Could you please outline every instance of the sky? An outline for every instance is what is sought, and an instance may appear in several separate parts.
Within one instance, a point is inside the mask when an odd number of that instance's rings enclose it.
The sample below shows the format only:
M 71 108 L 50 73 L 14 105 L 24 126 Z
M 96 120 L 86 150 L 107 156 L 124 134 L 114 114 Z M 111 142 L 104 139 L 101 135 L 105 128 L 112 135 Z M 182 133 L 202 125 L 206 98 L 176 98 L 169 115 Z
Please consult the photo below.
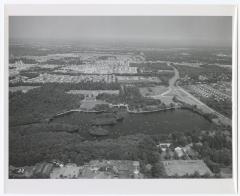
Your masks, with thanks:
M 166 45 L 191 46 L 231 46 L 232 34 L 231 17 L 227 16 L 10 16 L 9 29 L 9 35 L 10 41 L 13 40 L 51 40 L 92 41 L 97 40 L 101 41 L 130 42 L 155 43 Z

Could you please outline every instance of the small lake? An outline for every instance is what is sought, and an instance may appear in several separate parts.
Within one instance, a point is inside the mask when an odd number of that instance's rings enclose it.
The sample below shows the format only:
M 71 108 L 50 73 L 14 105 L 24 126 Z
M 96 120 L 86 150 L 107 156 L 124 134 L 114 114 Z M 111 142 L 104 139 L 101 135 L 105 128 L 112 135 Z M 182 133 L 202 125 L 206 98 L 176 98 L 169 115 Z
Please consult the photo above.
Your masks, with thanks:
M 129 114 L 127 113 L 123 121 L 120 121 L 116 124 L 112 126 L 104 126 L 104 128 L 110 131 L 110 134 L 106 137 L 111 138 L 115 138 L 123 135 L 127 135 L 141 133 L 152 135 L 159 134 L 168 134 L 172 132 L 176 132 L 180 131 L 183 132 L 195 130 L 208 130 L 215 129 L 216 126 L 201 116 L 188 110 L 175 110 L 173 111 L 165 111 L 156 113 L 140 114 Z M 91 121 L 96 118 L 100 114 L 88 113 L 80 113 L 76 112 L 54 119 L 53 122 L 64 123 L 70 124 L 79 125 L 80 129 L 79 133 L 87 139 L 94 138 L 88 134 L 88 130 L 91 126 Z

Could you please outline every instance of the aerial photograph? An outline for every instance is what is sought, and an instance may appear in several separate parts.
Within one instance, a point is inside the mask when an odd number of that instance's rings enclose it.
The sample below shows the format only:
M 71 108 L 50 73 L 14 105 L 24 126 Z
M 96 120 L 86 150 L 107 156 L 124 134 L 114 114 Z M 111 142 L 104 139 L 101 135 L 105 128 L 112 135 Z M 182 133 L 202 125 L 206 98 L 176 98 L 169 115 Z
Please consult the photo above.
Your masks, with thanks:
M 232 16 L 9 16 L 8 81 L 8 175 L 9 179 L 139 179 L 232 178 Z

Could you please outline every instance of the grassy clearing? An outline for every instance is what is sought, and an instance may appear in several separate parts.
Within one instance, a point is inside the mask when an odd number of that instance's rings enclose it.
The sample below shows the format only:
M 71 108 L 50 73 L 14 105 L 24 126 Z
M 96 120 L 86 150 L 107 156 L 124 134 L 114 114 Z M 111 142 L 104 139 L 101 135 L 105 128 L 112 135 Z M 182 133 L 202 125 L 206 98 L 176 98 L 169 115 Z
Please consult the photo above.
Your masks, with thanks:
M 161 85 L 160 86 L 148 87 L 143 87 L 139 88 L 141 95 L 146 97 L 147 96 L 152 96 L 159 95 L 167 91 L 168 87 Z

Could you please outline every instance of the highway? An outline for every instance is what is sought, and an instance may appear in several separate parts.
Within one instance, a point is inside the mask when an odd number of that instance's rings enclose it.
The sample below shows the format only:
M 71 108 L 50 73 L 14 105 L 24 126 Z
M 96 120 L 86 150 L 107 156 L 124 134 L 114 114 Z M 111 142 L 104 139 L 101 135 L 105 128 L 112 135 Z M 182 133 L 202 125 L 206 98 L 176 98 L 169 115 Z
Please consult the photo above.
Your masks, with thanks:
M 205 104 L 181 87 L 178 84 L 177 80 L 180 78 L 179 73 L 177 69 L 171 65 L 171 62 L 167 62 L 168 66 L 171 66 L 173 69 L 175 74 L 174 75 L 169 81 L 169 85 L 168 90 L 158 95 L 152 96 L 150 97 L 160 99 L 168 96 L 172 96 L 173 97 L 175 95 L 179 98 L 184 102 L 188 104 L 197 105 L 199 109 L 203 110 L 203 112 L 216 114 L 215 115 L 219 118 L 218 119 L 222 124 L 232 126 L 232 120 L 226 117 L 215 110 L 211 108 Z
M 200 108 L 204 108 L 204 110 L 209 111 L 207 112 L 212 113 L 218 116 L 218 118 L 220 121 L 221 122 L 226 125 L 232 126 L 232 120 L 221 114 L 215 110 L 211 108 L 204 103 L 202 102 L 191 94 L 187 92 L 187 91 L 182 88 L 178 86 L 177 88 L 179 88 L 177 89 L 184 93 L 190 98 L 196 102 L 196 105 L 200 106 Z
M 193 100 L 196 104 L 198 106 L 202 109 L 209 113 L 212 113 L 218 116 L 218 118 L 220 121 L 222 123 L 226 125 L 232 126 L 232 120 L 221 114 L 215 110 L 211 108 L 204 103 L 202 102 L 191 94 L 177 84 L 177 79 L 179 79 L 179 73 L 177 69 L 175 67 L 174 70 L 175 74 L 174 76 L 169 82 L 169 88 L 170 88 L 172 92 L 176 93 L 177 91 L 181 91 L 183 93 L 189 98 Z M 181 99 L 184 100 L 184 97 L 180 96 Z M 179 96 L 179 93 L 176 94 Z M 171 66 L 170 63 L 169 65 Z

